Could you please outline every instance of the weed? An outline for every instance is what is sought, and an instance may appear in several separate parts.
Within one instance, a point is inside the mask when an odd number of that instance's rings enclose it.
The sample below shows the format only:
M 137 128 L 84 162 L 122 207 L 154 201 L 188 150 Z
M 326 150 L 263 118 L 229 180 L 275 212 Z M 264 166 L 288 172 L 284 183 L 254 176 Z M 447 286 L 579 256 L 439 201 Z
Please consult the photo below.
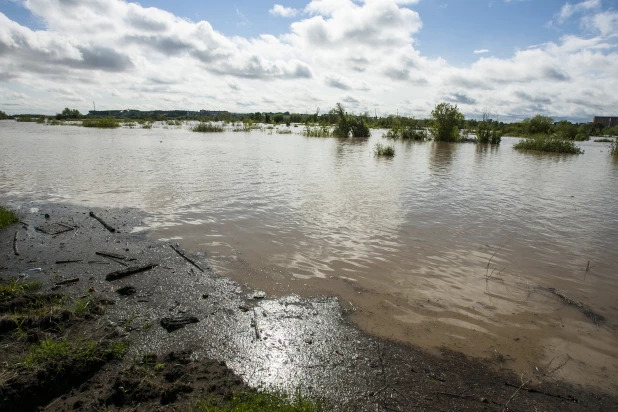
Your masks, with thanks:
M 154 366 L 154 371 L 156 372 L 160 372 L 165 368 L 165 364 L 163 363 L 159 363 Z
M 195 132 L 223 132 L 224 130 L 223 126 L 213 124 L 209 122 L 200 122 L 200 123 L 194 126 L 191 130 Z
M 104 118 L 85 119 L 82 123 L 83 127 L 106 128 L 115 128 L 120 127 L 120 123 L 116 119 L 112 117 L 102 117 Z
M 18 365 L 28 369 L 34 369 L 39 367 L 48 362 L 57 364 L 64 361 L 71 362 L 84 362 L 100 360 L 108 357 L 119 358 L 123 357 L 127 348 L 125 343 L 117 342 L 111 345 L 90 340 L 85 340 L 69 341 L 68 339 L 56 340 L 49 338 L 31 347 L 18 363 Z
M 582 149 L 575 145 L 572 141 L 559 139 L 555 137 L 547 136 L 539 136 L 534 138 L 522 139 L 512 147 L 516 149 L 558 153 L 581 154 L 585 153 Z
M 316 127 L 311 127 L 307 126 L 304 130 L 302 134 L 303 135 L 307 137 L 329 137 L 333 136 L 333 134 L 328 126 Z
M 279 134 L 292 134 L 292 131 L 288 129 L 277 129 L 276 133 Z
M 13 223 L 15 223 L 19 221 L 19 219 L 15 212 L 13 211 L 0 206 L 0 228 L 7 226 Z
M 146 123 L 142 125 L 142 129 L 152 129 L 152 123 Z
M 231 400 L 222 405 L 210 400 L 203 399 L 197 402 L 190 410 L 192 412 L 258 412 L 263 411 L 286 412 L 315 412 L 328 410 L 326 406 L 323 402 L 308 399 L 303 396 L 300 390 L 297 390 L 293 396 L 289 396 L 283 392 L 277 391 L 262 391 L 258 392 L 250 391 L 234 396 Z
M 376 156 L 381 156 L 392 157 L 395 155 L 395 151 L 394 146 L 387 145 L 383 145 L 380 143 L 376 143 L 374 150 L 375 157 Z
M 92 306 L 92 297 L 90 296 L 86 296 L 85 298 L 78 300 L 75 302 L 75 306 L 73 310 L 73 313 L 77 316 L 83 316 L 91 312 Z
M 610 154 L 615 155 L 613 156 L 618 156 L 618 137 L 610 146 Z
M 0 300 L 5 299 L 9 299 L 15 296 L 23 295 L 30 292 L 40 289 L 41 285 L 40 282 L 34 281 L 26 281 L 20 282 L 14 279 L 5 285 L 0 285 Z

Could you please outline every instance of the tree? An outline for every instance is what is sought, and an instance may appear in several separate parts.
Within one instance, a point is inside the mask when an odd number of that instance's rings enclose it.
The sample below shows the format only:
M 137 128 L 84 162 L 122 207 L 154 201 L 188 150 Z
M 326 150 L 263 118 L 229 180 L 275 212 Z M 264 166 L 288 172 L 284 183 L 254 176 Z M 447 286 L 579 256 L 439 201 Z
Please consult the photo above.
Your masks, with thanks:
M 575 125 L 568 121 L 564 120 L 560 121 L 556 127 L 556 135 L 562 139 L 571 140 L 575 140 L 578 134 L 578 129 Z
M 366 116 L 355 117 L 347 114 L 344 109 L 341 103 L 337 103 L 335 107 L 329 113 L 336 118 L 336 124 L 332 134 L 339 137 L 349 137 L 351 133 L 353 137 L 370 137 L 370 131 L 366 121 Z
M 457 141 L 459 138 L 459 130 L 465 120 L 464 116 L 460 111 L 456 105 L 452 105 L 444 102 L 437 105 L 432 112 L 431 123 L 429 129 L 435 141 Z
M 67 107 L 61 112 L 63 113 L 56 114 L 56 118 L 57 120 L 70 119 L 80 119 L 82 116 L 80 112 L 76 109 L 71 109 Z
M 548 135 L 552 133 L 553 125 L 554 121 L 552 117 L 541 115 L 539 114 L 528 120 L 530 121 L 527 123 L 528 129 L 527 131 L 529 135 L 544 134 Z
M 4 111 L 0 111 L 0 120 L 8 119 L 9 117 Z
M 497 122 L 495 122 L 490 118 L 491 116 L 488 110 L 485 110 L 482 116 L 482 121 L 478 122 L 476 130 L 476 139 L 478 143 L 487 144 L 501 144 L 502 130 L 498 127 Z

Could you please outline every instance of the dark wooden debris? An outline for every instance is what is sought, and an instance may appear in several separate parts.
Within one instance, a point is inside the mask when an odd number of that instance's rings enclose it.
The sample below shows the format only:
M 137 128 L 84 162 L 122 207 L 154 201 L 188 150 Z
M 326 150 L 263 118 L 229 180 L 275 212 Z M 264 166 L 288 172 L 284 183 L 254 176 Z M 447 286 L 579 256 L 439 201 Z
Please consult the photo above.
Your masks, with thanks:
M 17 243 L 18 231 L 15 231 L 13 241 L 13 247 L 14 255 L 19 256 L 20 254 L 18 250 Z
M 202 272 L 204 272 L 204 271 L 195 261 L 190 258 L 186 256 L 184 252 L 178 248 L 170 244 L 170 247 L 178 254 Z
M 157 264 L 150 264 L 143 266 L 137 266 L 129 267 L 125 269 L 113 272 L 107 274 L 105 279 L 108 281 L 111 281 L 119 279 L 138 273 L 151 270 L 158 266 Z
M 83 262 L 80 260 L 58 260 L 60 261 L 55 261 L 55 264 L 65 264 L 74 263 L 78 263 Z
M 106 229 L 112 233 L 115 233 L 116 231 L 117 230 L 105 222 L 102 218 L 98 217 L 94 212 L 90 211 L 89 214 L 90 217 L 92 217 L 101 223 Z
M 602 315 L 595 312 L 589 307 L 575 300 L 569 298 L 564 294 L 560 292 L 554 288 L 548 288 L 549 291 L 560 298 L 569 305 L 575 306 L 584 314 L 589 318 L 594 321 L 597 325 L 605 321 L 605 317 Z
M 115 291 L 117 293 L 123 296 L 127 296 L 132 295 L 136 293 L 136 288 L 132 286 L 125 286 Z
M 110 257 L 115 259 L 124 260 L 126 259 L 126 256 L 112 252 L 102 251 L 98 251 L 94 254 L 106 257 Z
M 56 282 L 55 285 L 58 286 L 70 284 L 78 282 L 81 279 L 77 278 L 70 278 L 72 279 L 63 280 L 65 281 Z
M 55 235 L 66 232 L 74 230 L 76 228 L 60 223 L 48 223 L 50 224 L 45 224 L 34 228 L 36 229 L 34 230 L 51 235 Z
M 184 327 L 185 325 L 194 323 L 198 323 L 200 321 L 194 316 L 178 316 L 176 317 L 170 317 L 162 318 L 160 322 L 161 326 L 168 332 L 171 332 Z

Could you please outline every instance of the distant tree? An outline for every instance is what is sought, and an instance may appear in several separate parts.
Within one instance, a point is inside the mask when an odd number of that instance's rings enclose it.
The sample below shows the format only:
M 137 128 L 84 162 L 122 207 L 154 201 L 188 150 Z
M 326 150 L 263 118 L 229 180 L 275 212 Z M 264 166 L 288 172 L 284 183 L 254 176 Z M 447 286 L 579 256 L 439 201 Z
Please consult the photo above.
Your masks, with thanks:
M 527 125 L 528 129 L 527 131 L 529 135 L 544 134 L 548 135 L 552 133 L 553 125 L 554 121 L 552 117 L 541 115 L 539 114 L 528 120 Z
M 339 137 L 349 137 L 350 133 L 354 137 L 370 137 L 370 130 L 367 121 L 367 114 L 357 117 L 347 114 L 342 104 L 338 102 L 335 107 L 328 113 L 335 118 L 335 127 L 333 131 L 333 135 Z
M 459 128 L 463 125 L 465 118 L 456 105 L 452 105 L 444 102 L 437 105 L 432 112 L 431 123 L 429 129 L 435 141 L 457 141 L 459 138 Z
M 9 117 L 5 112 L 0 110 L 0 120 L 8 119 Z
M 82 116 L 80 112 L 76 109 L 71 109 L 67 107 L 61 112 L 63 113 L 56 114 L 56 118 L 57 120 L 70 119 L 80 119 Z
M 269 123 L 271 122 L 270 114 L 269 113 L 265 113 L 264 116 L 265 120 L 263 121 L 268 124 Z
M 578 135 L 578 129 L 575 125 L 568 121 L 564 120 L 559 122 L 556 126 L 556 135 L 562 139 L 571 140 L 575 140 Z
M 284 118 L 284 115 L 279 113 L 280 114 L 276 114 L 273 116 L 273 120 L 275 123 L 279 123 L 283 122 Z

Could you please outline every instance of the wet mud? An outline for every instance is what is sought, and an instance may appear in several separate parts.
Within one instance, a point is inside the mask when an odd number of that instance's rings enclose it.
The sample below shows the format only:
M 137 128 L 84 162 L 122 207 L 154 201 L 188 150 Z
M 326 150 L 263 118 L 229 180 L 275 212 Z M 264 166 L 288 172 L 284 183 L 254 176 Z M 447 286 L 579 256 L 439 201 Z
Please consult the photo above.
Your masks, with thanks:
M 335 410 L 471 410 L 531 410 L 564 411 L 617 410 L 618 397 L 551 379 L 562 364 L 554 361 L 539 366 L 534 374 L 518 375 L 500 366 L 509 359 L 497 349 L 492 365 L 446 349 L 436 348 L 431 353 L 419 347 L 373 336 L 355 327 L 348 319 L 354 309 L 331 296 L 303 297 L 293 295 L 271 298 L 264 293 L 220 276 L 212 269 L 207 253 L 184 254 L 180 245 L 156 241 L 133 229 L 144 225 L 145 214 L 133 209 L 88 209 L 76 206 L 49 204 L 41 206 L 24 203 L 19 211 L 22 222 L 0 231 L 0 277 L 42 282 L 38 296 L 95 294 L 103 311 L 93 314 L 84 327 L 92 334 L 108 335 L 112 329 L 117 339 L 127 342 L 127 354 L 120 360 L 106 361 L 82 374 L 70 372 L 65 386 L 46 396 L 32 395 L 33 402 L 50 410 L 115 410 L 130 407 L 138 409 L 185 410 L 198 399 L 212 395 L 224 399 L 247 388 L 275 388 L 291 392 L 300 389 L 308 395 L 325 400 Z M 53 223 L 73 228 L 57 234 L 44 233 L 34 228 Z M 20 410 L 20 405 L 13 402 L 3 387 L 2 400 L 9 409 Z M 12 247 L 14 230 L 18 230 L 19 255 L 15 255 Z M 7 326 L 6 337 L 14 332 Z M 101 221 L 115 230 L 110 232 Z

